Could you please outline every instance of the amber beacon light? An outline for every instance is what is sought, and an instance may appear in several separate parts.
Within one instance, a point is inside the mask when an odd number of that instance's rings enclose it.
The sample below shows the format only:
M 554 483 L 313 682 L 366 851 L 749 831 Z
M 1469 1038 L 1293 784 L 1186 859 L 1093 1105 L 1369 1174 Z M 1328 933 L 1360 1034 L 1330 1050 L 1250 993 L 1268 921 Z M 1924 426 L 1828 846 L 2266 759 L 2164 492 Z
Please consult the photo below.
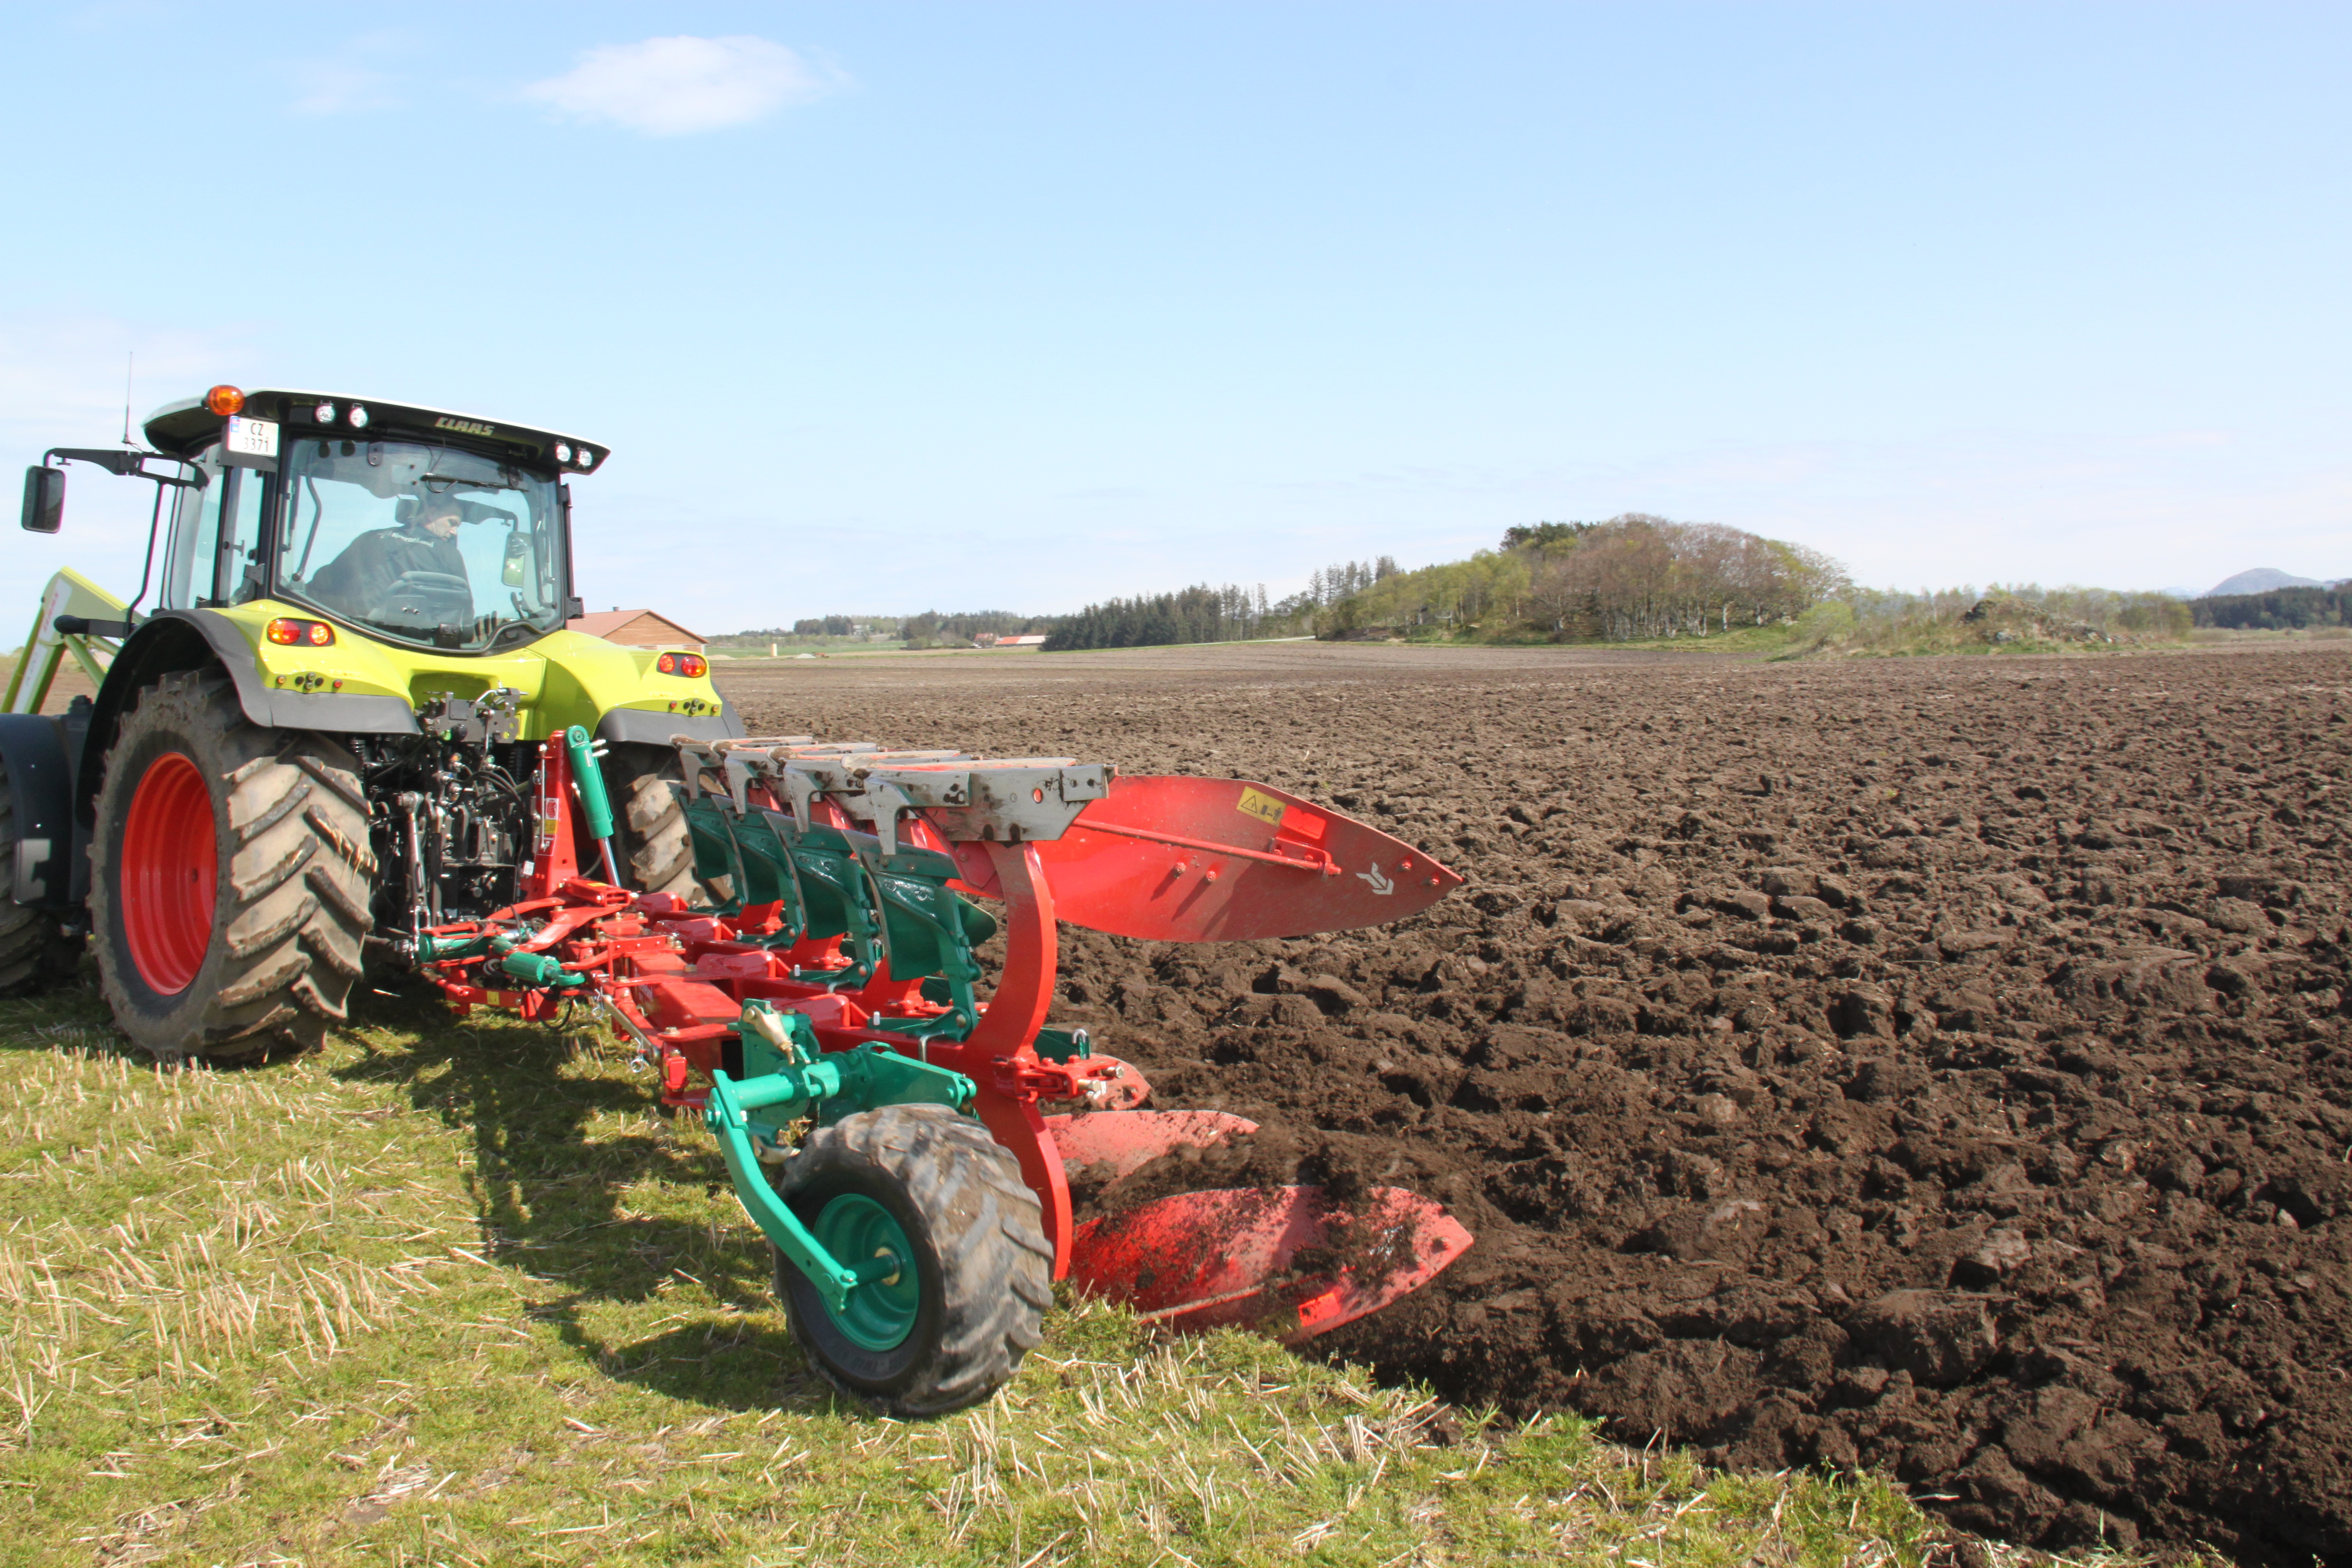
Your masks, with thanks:
M 244 393 L 236 386 L 224 384 L 213 386 L 206 393 L 204 403 L 208 411 L 218 416 L 234 416 L 242 412 L 246 401 Z

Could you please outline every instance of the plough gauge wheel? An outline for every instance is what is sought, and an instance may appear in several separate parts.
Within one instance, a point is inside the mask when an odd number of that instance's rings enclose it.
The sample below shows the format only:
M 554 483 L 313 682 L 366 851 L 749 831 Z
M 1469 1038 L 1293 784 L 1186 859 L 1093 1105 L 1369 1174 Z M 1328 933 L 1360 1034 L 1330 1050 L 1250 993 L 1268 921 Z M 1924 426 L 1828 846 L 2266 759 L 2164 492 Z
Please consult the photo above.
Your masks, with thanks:
M 1011 1156 L 973 1121 L 940 1105 L 903 1105 L 855 1114 L 811 1133 L 777 1184 L 785 1202 L 835 1257 L 852 1266 L 880 1265 L 836 1313 L 805 1276 L 778 1254 L 775 1276 L 794 1334 L 814 1369 L 841 1390 L 902 1415 L 934 1415 L 961 1407 L 1006 1381 L 1022 1355 L 1041 1342 L 1043 1313 L 1051 1300 L 1050 1259 L 1038 1222 L 1037 1205 Z

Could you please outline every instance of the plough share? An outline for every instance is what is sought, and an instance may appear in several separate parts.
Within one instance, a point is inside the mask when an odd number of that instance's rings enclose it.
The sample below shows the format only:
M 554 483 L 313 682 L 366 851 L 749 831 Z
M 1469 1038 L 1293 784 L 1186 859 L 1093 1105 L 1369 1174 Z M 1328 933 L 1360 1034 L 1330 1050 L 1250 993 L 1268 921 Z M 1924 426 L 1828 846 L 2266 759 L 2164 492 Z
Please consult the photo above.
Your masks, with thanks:
M 1060 921 L 1145 940 L 1198 942 L 1291 937 L 1389 922 L 1433 904 L 1461 880 L 1422 853 L 1364 825 L 1264 784 L 1193 777 L 1131 777 L 1068 758 L 998 760 L 790 737 L 677 743 L 684 781 L 670 786 L 687 817 L 699 884 L 725 891 L 707 906 L 614 885 L 611 813 L 583 730 L 539 746 L 537 834 L 515 904 L 420 934 L 415 958 L 458 1013 L 487 1006 L 546 1020 L 587 1007 L 655 1069 L 663 1103 L 699 1110 L 717 1137 L 744 1207 L 774 1246 L 778 1290 L 810 1362 L 835 1384 L 904 1415 L 948 1411 L 986 1397 L 1038 1340 L 1052 1280 L 1065 1278 L 1180 1329 L 1244 1323 L 1295 1342 L 1364 1316 L 1427 1282 L 1472 1241 L 1437 1204 L 1398 1189 L 1377 1189 L 1349 1210 L 1312 1187 L 1184 1194 L 1075 1224 L 1070 1176 L 1108 1183 L 1178 1148 L 1215 1143 L 1255 1126 L 1223 1111 L 1154 1108 L 1142 1073 L 1049 1018 Z M 1004 959 L 990 986 L 975 952 L 1002 929 Z

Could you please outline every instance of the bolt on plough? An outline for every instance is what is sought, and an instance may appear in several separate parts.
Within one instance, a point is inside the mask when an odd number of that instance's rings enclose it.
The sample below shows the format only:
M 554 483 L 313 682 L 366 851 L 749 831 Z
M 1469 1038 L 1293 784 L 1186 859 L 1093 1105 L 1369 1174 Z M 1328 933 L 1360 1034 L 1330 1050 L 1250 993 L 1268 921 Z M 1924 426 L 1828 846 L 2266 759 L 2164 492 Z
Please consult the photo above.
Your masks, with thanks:
M 709 908 L 671 892 L 635 893 L 613 881 L 613 813 L 583 731 L 539 746 L 537 835 L 515 904 L 419 933 L 416 960 L 459 1013 L 482 1005 L 544 1020 L 587 1006 L 655 1068 L 665 1105 L 699 1110 L 718 1140 L 743 1207 L 774 1246 L 778 1292 L 810 1362 L 835 1384 L 903 1415 L 945 1412 L 986 1397 L 1039 1340 L 1053 1280 L 1063 1279 L 1180 1330 L 1247 1324 L 1295 1342 L 1377 1310 L 1433 1279 L 1473 1238 L 1436 1203 L 1395 1188 L 1374 1189 L 1347 1206 L 1313 1186 L 1187 1193 L 1075 1224 L 1070 1176 L 1113 1180 L 1173 1151 L 1255 1131 L 1248 1120 L 1220 1111 L 1156 1107 L 1140 1071 L 1049 1018 L 1060 922 L 1149 941 L 1206 942 L 1290 937 L 1391 922 L 1435 903 L 1462 879 L 1377 829 L 1262 784 L 1185 776 L 1130 776 L 1070 758 L 992 759 L 792 737 L 677 742 L 697 879 L 726 895 Z M 975 951 L 1002 929 L 1005 959 L 990 986 Z

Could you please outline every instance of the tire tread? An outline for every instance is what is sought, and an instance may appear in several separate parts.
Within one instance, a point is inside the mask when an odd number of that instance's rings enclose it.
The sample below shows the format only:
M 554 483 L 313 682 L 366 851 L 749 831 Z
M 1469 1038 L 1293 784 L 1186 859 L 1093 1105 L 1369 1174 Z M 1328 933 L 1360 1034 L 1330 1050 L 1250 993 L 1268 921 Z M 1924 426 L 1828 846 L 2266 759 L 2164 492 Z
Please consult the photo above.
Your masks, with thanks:
M 1010 1379 L 1024 1355 L 1043 1341 L 1043 1314 L 1051 1302 L 1052 1249 L 1045 1237 L 1039 1202 L 1021 1178 L 1017 1161 L 978 1121 L 942 1106 L 908 1105 L 855 1114 L 811 1134 L 779 1184 L 787 1195 L 817 1186 L 832 1173 L 848 1166 L 884 1173 L 896 1182 L 929 1226 L 941 1265 L 941 1311 L 935 1351 L 881 1398 L 892 1415 L 939 1415 L 980 1402 Z M 813 1367 L 845 1392 L 861 1399 L 878 1396 L 839 1377 L 810 1338 L 799 1302 L 789 1289 L 791 1266 L 778 1258 L 779 1285 L 792 1309 L 793 1326 Z
M 169 673 L 140 692 L 118 728 L 98 805 L 101 830 L 91 846 L 91 910 L 102 993 L 124 1034 L 157 1057 L 235 1060 L 316 1046 L 328 1027 L 343 1020 L 367 931 L 376 864 L 368 846 L 368 816 L 353 758 L 329 735 L 257 726 L 247 718 L 225 673 L 205 670 Z M 150 736 L 159 736 L 190 754 L 216 783 L 228 853 L 218 882 L 213 941 L 194 983 L 174 997 L 158 997 L 139 980 L 127 952 L 116 952 L 114 895 L 120 823 L 137 781 L 115 777 L 114 762 Z

